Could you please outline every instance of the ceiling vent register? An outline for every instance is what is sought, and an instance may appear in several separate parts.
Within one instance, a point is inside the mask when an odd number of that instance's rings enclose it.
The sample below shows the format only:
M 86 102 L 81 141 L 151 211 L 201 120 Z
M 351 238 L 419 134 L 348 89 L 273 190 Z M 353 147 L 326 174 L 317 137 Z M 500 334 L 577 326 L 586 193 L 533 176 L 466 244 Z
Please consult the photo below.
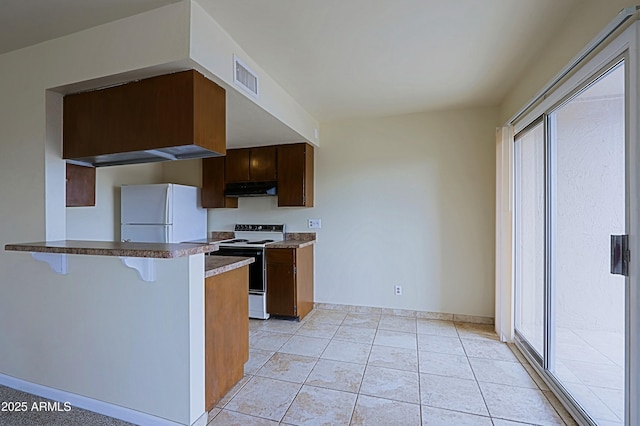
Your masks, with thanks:
M 258 78 L 256 74 L 247 66 L 234 55 L 234 79 L 235 83 L 251 94 L 253 97 L 258 98 Z

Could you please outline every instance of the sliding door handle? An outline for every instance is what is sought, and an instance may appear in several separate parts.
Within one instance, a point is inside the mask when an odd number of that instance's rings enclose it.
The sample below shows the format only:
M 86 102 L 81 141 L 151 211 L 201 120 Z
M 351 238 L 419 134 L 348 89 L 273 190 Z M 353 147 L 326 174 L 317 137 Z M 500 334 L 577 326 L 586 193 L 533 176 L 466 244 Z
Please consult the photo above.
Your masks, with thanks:
M 627 276 L 629 275 L 628 271 L 630 259 L 630 252 L 628 246 L 628 235 L 611 235 L 611 274 Z

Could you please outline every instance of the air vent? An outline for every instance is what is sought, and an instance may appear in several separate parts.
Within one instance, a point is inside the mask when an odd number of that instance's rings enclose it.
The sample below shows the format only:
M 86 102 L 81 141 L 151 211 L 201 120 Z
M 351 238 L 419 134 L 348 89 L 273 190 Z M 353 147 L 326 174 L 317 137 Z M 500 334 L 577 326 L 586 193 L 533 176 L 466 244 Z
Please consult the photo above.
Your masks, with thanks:
M 234 55 L 234 79 L 235 83 L 251 94 L 253 96 L 257 98 L 258 96 L 258 78 L 256 74 L 248 67 Z

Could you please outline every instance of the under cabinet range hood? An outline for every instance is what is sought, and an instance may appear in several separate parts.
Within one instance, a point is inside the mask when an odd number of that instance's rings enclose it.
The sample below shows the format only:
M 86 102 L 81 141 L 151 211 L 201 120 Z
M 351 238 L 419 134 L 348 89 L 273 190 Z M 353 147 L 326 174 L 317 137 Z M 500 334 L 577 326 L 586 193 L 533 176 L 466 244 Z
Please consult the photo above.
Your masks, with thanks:
M 253 182 L 231 183 L 226 183 L 224 194 L 227 197 L 248 197 L 269 196 L 273 196 L 277 195 L 277 182 L 273 181 L 266 182 Z
M 71 162 L 99 167 L 105 166 L 185 159 L 213 157 L 226 154 L 226 94 L 224 89 L 194 70 L 189 70 L 141 80 L 116 86 L 64 96 L 63 113 L 63 158 Z

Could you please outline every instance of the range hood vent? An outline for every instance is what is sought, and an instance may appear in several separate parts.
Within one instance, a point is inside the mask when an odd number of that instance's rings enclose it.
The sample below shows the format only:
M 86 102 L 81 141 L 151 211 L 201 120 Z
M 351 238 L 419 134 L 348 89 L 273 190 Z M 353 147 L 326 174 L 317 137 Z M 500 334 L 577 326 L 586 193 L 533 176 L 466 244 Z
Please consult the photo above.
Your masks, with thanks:
M 234 183 L 227 183 L 225 187 L 224 195 L 228 197 L 248 197 L 269 196 L 273 196 L 277 195 L 277 182 L 273 181 L 269 181 L 267 182 L 256 182 Z
M 234 55 L 234 82 L 239 86 L 256 98 L 258 97 L 258 78 L 256 74 L 252 71 L 241 61 Z

